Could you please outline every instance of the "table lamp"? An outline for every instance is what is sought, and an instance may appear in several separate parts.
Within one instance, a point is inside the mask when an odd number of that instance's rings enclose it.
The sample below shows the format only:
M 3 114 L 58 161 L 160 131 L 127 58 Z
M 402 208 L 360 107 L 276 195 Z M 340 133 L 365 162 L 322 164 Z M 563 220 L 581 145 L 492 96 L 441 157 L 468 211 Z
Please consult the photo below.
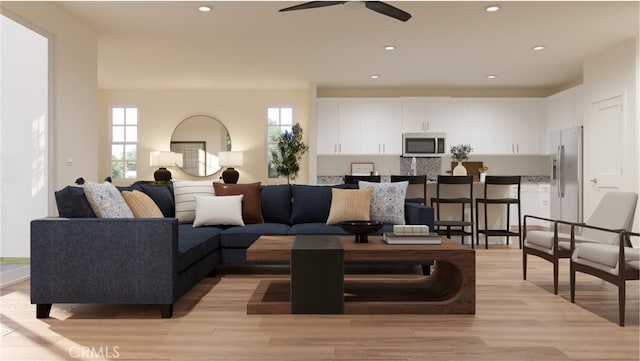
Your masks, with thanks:
M 243 166 L 243 153 L 239 151 L 222 151 L 218 153 L 219 165 L 228 167 L 222 174 L 222 178 L 225 183 L 230 184 L 234 184 L 238 182 L 239 176 L 239 172 L 232 167 L 237 166 Z
M 176 153 L 168 151 L 151 151 L 150 154 L 150 166 L 155 167 L 159 167 L 159 169 L 154 172 L 154 178 L 156 182 L 162 181 L 167 182 L 171 180 L 172 176 L 171 172 L 165 167 L 174 166 L 182 167 L 182 160 L 183 158 L 181 153 Z

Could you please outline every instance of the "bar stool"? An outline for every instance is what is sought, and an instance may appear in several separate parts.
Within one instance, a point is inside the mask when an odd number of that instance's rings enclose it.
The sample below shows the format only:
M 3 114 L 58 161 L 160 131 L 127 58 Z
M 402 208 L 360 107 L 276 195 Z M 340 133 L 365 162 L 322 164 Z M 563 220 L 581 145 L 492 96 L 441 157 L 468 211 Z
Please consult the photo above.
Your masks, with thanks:
M 373 182 L 380 183 L 381 181 L 381 177 L 380 175 L 374 176 L 361 176 L 349 175 L 345 175 L 344 178 L 344 183 L 347 184 L 355 184 L 357 185 L 360 180 L 369 182 Z
M 424 175 L 407 176 L 401 175 L 391 175 L 390 180 L 392 182 L 408 181 L 409 185 L 422 185 L 422 197 L 416 197 L 406 198 L 405 201 L 407 203 L 417 203 L 426 205 L 427 189 L 427 177 Z
M 449 239 L 453 235 L 457 235 L 461 236 L 461 243 L 464 244 L 464 236 L 471 236 L 471 245 L 474 249 L 474 242 L 473 221 L 474 217 L 473 202 L 473 176 L 447 176 L 441 175 L 437 177 L 436 193 L 436 197 L 430 199 L 431 208 L 436 204 L 436 218 L 434 225 L 438 234 L 445 234 Z M 459 220 L 441 220 L 440 204 L 455 204 L 460 205 L 461 211 L 461 216 Z M 441 196 L 441 188 L 443 185 L 447 190 L 446 194 L 454 194 L 455 191 L 465 191 L 468 185 L 468 194 L 460 196 Z M 467 203 L 469 206 L 470 215 L 469 222 L 465 220 L 465 212 Z M 466 227 L 471 227 L 470 231 L 465 230 Z M 445 230 L 441 230 L 443 226 Z
M 519 247 L 522 248 L 521 223 L 521 207 L 520 196 L 521 176 L 486 176 L 484 184 L 484 198 L 476 198 L 476 237 L 479 242 L 479 234 L 484 234 L 485 238 L 485 248 L 488 248 L 488 237 L 505 237 L 507 246 L 509 243 L 509 238 L 517 236 L 519 240 Z M 488 229 L 488 204 L 499 205 L 506 205 L 506 225 L 504 229 Z M 501 191 L 495 186 L 516 186 L 516 193 L 515 197 L 489 197 L 492 192 Z M 510 230 L 510 211 L 511 205 L 517 205 L 518 215 L 518 231 L 514 232 Z M 480 223 L 478 222 L 479 204 L 483 204 L 484 214 L 484 228 L 480 230 Z M 508 194 L 513 194 L 510 189 Z

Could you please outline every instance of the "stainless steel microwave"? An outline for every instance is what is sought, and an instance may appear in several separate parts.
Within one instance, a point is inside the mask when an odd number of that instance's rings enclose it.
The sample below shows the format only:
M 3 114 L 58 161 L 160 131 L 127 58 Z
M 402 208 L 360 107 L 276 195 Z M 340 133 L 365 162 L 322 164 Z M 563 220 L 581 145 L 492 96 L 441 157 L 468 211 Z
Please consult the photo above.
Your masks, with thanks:
M 402 142 L 403 146 L 403 157 L 424 157 L 443 156 L 446 152 L 446 133 L 403 133 L 403 138 Z

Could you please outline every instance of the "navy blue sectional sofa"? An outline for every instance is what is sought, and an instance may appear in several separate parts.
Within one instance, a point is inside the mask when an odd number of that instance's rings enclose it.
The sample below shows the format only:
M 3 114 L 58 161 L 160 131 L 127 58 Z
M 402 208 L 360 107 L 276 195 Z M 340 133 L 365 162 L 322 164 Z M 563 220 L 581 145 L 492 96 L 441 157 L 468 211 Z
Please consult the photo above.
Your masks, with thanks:
M 313 234 L 347 235 L 339 226 L 325 224 L 331 205 L 331 186 L 285 185 L 264 185 L 260 187 L 261 206 L 264 223 L 241 226 L 216 226 L 194 227 L 190 224 L 179 224 L 176 218 L 171 184 L 163 186 L 140 185 L 124 188 L 141 190 L 151 197 L 160 208 L 165 218 L 127 219 L 95 218 L 81 187 L 67 187 L 55 194 L 61 218 L 46 218 L 33 220 L 31 224 L 31 303 L 37 305 L 37 318 L 48 317 L 52 303 L 154 304 L 161 305 L 161 316 L 167 318 L 172 316 L 175 301 L 206 276 L 215 275 L 217 265 L 247 265 L 246 250 L 260 235 L 290 235 Z M 433 227 L 433 208 L 408 202 L 405 207 L 406 224 L 425 224 Z M 385 225 L 378 233 L 392 230 L 392 225 Z M 349 185 L 339 185 L 344 188 L 354 187 Z

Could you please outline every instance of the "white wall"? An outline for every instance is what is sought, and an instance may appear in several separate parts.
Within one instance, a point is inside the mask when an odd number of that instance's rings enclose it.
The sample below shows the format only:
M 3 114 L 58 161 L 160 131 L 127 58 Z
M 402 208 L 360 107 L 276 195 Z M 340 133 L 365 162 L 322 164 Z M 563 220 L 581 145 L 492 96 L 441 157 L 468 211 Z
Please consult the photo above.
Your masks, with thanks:
M 599 147 L 606 146 L 614 147 L 614 144 L 602 144 L 602 139 L 599 135 L 591 133 L 591 127 L 596 115 L 592 106 L 594 102 L 618 96 L 622 96 L 624 103 L 622 104 L 624 129 L 622 139 L 616 140 L 621 149 L 618 155 L 622 167 L 619 190 L 624 191 L 640 192 L 640 178 L 639 173 L 640 163 L 639 151 L 638 88 L 639 57 L 638 52 L 638 39 L 630 39 L 617 45 L 604 50 L 586 59 L 584 65 L 584 130 L 585 162 L 584 166 L 585 190 L 585 220 L 590 216 L 601 195 L 588 180 L 595 177 L 598 159 L 597 155 Z M 640 212 L 636 210 L 635 230 L 640 224 Z
M 303 138 L 308 145 L 309 133 L 308 128 L 309 100 L 307 90 L 168 90 L 164 91 L 150 90 L 102 90 L 100 94 L 99 165 L 99 177 L 103 178 L 110 174 L 109 117 L 109 109 L 114 106 L 129 105 L 139 107 L 139 118 L 138 179 L 143 180 L 152 180 L 155 169 L 149 166 L 149 152 L 156 150 L 169 150 L 171 136 L 174 129 L 181 121 L 190 116 L 198 114 L 209 115 L 223 123 L 229 132 L 232 143 L 232 150 L 244 152 L 244 166 L 235 168 L 240 172 L 240 183 L 260 181 L 264 183 L 285 183 L 286 179 L 267 179 L 266 170 L 267 159 L 266 146 L 266 114 L 268 106 L 292 106 L 294 110 L 294 121 L 300 123 L 304 131 Z M 195 178 L 172 168 L 173 179 L 204 179 L 219 180 L 221 171 L 209 177 Z M 296 183 L 308 183 L 308 155 L 305 155 Z M 130 184 L 133 180 L 113 181 L 118 184 Z
M 78 176 L 93 179 L 97 177 L 97 161 L 98 157 L 96 141 L 97 127 L 97 44 L 95 32 L 89 27 L 60 9 L 54 2 L 1 2 L 2 13 L 31 27 L 37 28 L 51 35 L 52 41 L 52 52 L 51 69 L 53 82 L 51 107 L 52 111 L 50 138 L 52 145 L 50 155 L 51 190 L 57 190 L 73 182 Z M 56 213 L 52 195 L 50 192 L 50 213 Z M 72 160 L 72 165 L 65 165 L 68 159 Z
M 2 15 L 0 19 L 1 48 L 2 58 L 1 64 L 0 141 L 0 256 L 5 257 L 28 257 L 30 252 L 29 243 L 29 225 L 31 219 L 48 216 L 48 181 L 47 172 L 48 164 L 47 153 L 48 104 L 48 39 L 10 19 Z

